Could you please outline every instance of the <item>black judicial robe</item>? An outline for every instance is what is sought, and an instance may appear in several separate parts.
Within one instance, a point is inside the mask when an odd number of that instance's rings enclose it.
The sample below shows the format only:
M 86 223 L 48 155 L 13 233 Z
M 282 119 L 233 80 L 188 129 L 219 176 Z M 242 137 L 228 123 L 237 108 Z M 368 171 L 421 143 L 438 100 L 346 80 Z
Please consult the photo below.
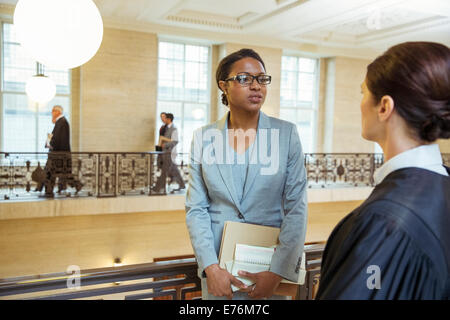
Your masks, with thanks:
M 425 169 L 415 168 L 404 168 L 390 173 L 373 191 L 365 202 L 342 220 L 333 231 L 329 238 L 323 255 L 319 288 L 316 299 L 450 299 L 450 178 Z M 372 267 L 377 265 L 380 277 L 379 288 L 375 287 L 377 271 Z

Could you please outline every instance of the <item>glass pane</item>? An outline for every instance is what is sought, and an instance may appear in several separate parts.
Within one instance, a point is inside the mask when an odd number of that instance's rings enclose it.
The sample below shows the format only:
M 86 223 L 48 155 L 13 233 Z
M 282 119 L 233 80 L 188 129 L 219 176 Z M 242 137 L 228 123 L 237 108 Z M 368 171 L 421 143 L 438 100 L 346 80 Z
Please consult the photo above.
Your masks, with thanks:
M 161 112 L 169 112 L 173 113 L 175 118 L 174 123 L 179 129 L 179 143 L 177 149 L 179 153 L 189 153 L 191 140 L 194 129 L 202 126 L 207 123 L 206 116 L 210 98 L 208 90 L 209 72 L 209 47 L 203 46 L 175 44 L 167 42 L 160 42 L 159 58 L 158 97 L 157 118 Z M 156 129 L 156 135 L 159 135 L 159 124 Z
M 185 105 L 183 134 L 182 149 L 178 150 L 178 152 L 189 153 L 190 151 L 193 132 L 207 123 L 207 104 L 198 104 L 186 103 Z
M 49 70 L 45 69 L 44 74 L 53 80 L 56 86 L 56 93 L 59 94 L 70 94 L 70 71 L 68 70 Z
M 4 43 L 3 47 L 4 61 L 4 71 L 3 78 L 5 91 L 9 91 L 24 92 L 27 80 L 36 74 L 36 63 L 19 44 L 11 43 Z M 70 70 L 62 70 L 48 69 L 44 67 L 44 74 L 54 81 L 57 89 L 57 94 L 70 94 Z M 5 28 L 11 29 L 8 24 L 4 24 Z
M 201 76 L 200 71 L 200 64 L 195 62 L 186 62 L 185 79 L 186 87 L 189 88 L 193 88 L 197 89 L 199 87 L 198 83 L 199 84 Z
M 3 147 L 4 151 L 15 152 L 36 152 L 36 115 L 32 105 L 29 106 L 28 100 L 26 94 L 3 94 L 3 113 L 2 117 L 3 121 L 3 132 L 2 136 L 3 140 Z
M 3 48 L 4 60 L 3 87 L 5 91 L 12 91 L 23 92 L 25 91 L 26 81 L 31 77 L 36 74 L 36 62 L 29 57 L 20 45 L 14 44 L 4 44 Z
M 208 63 L 209 59 L 209 47 L 201 46 L 203 47 L 199 47 L 199 61 L 206 63 Z
M 182 115 L 182 103 L 180 102 L 173 102 L 159 101 L 158 103 L 157 112 L 158 116 L 161 112 L 171 113 L 175 116 L 174 117 L 179 119 Z
M 314 111 L 310 110 L 297 109 L 296 123 L 303 149 L 304 152 L 309 153 L 313 152 L 312 148 L 313 144 L 313 126 L 312 126 L 314 119 Z
M 314 59 L 303 58 L 299 58 L 299 71 L 301 72 L 305 72 L 314 73 L 315 71 L 316 60 Z
M 285 120 L 291 122 L 295 122 L 295 121 L 297 117 L 296 111 L 295 109 L 287 108 L 281 108 L 280 111 L 280 119 Z
M 174 59 L 179 60 L 183 60 L 184 58 L 184 46 L 185 45 L 181 44 L 166 42 L 160 42 L 159 45 L 159 57 L 162 58 Z
M 297 71 L 297 62 L 298 58 L 297 57 L 283 56 L 282 59 L 282 70 Z
M 57 96 L 46 105 L 40 105 L 37 110 L 37 105 L 29 101 L 25 93 L 25 88 L 27 80 L 36 74 L 36 63 L 18 43 L 13 24 L 3 23 L 3 44 L 2 48 L 3 54 L 3 113 L 1 123 L 3 146 L 5 150 L 12 151 L 32 152 L 39 151 L 47 151 L 44 146 L 47 134 L 53 130 L 50 111 L 54 104 L 59 104 L 64 108 L 66 117 L 70 120 L 70 110 L 71 108 L 69 96 Z M 56 84 L 57 94 L 61 94 L 70 95 L 70 70 L 64 70 L 48 69 L 44 67 L 44 74 L 53 80 Z
M 284 71 L 282 71 L 282 75 L 280 93 L 280 100 L 281 106 L 287 106 L 291 107 L 296 105 L 296 99 L 297 91 L 296 93 L 297 85 L 297 78 L 296 80 L 297 75 L 296 72 Z
M 4 23 L 3 26 L 3 36 L 4 42 L 13 42 L 18 43 L 18 39 L 15 30 L 14 25 L 9 23 Z
M 315 115 L 313 99 L 316 91 L 316 71 L 317 59 L 283 56 L 282 59 L 282 67 L 280 97 L 280 118 L 285 120 L 294 122 L 297 126 L 302 144 L 304 152 L 313 152 L 314 142 Z
M 169 43 L 163 42 L 159 42 L 159 53 L 158 53 L 160 58 L 169 58 L 170 56 L 169 47 Z
M 308 110 L 292 108 L 280 108 L 280 118 L 287 121 L 294 123 L 297 127 L 303 149 L 303 151 L 308 153 L 313 152 L 313 132 L 314 114 L 314 110 Z
M 304 73 L 299 73 L 298 78 L 298 100 L 301 101 L 307 101 L 309 102 L 313 100 L 314 88 L 314 74 Z
M 200 47 L 196 46 L 188 45 L 186 45 L 186 61 L 200 61 Z

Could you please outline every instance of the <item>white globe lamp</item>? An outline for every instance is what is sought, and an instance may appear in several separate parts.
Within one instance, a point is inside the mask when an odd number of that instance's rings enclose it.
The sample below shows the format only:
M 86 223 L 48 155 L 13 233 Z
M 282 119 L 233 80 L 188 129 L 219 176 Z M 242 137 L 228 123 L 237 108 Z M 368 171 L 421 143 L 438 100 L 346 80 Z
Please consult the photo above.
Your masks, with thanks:
M 27 80 L 26 86 L 26 91 L 28 98 L 34 102 L 41 104 L 44 104 L 50 101 L 55 97 L 56 91 L 56 87 L 54 82 L 49 78 L 43 75 L 36 75 Z
M 75 68 L 87 62 L 95 55 L 99 48 L 103 37 L 103 22 L 98 9 L 92 0 L 19 0 L 16 6 L 14 14 L 14 23 L 17 35 L 22 46 L 34 59 L 48 67 L 67 69 Z
M 200 120 L 204 119 L 205 115 L 205 111 L 204 110 L 200 108 L 197 108 L 192 111 L 193 118 L 196 120 Z

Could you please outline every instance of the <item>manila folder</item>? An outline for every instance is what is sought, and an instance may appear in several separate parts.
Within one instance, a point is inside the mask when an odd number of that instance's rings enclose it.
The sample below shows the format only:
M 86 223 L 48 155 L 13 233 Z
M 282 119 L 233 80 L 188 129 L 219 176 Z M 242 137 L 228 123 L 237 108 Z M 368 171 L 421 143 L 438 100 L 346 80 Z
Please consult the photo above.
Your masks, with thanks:
M 225 262 L 234 260 L 234 252 L 237 243 L 242 244 L 257 246 L 269 247 L 277 245 L 280 228 L 230 221 L 225 221 L 219 255 L 219 263 L 220 267 L 226 269 Z M 296 296 L 298 285 L 294 283 L 281 283 L 275 292 L 276 295 L 291 296 Z

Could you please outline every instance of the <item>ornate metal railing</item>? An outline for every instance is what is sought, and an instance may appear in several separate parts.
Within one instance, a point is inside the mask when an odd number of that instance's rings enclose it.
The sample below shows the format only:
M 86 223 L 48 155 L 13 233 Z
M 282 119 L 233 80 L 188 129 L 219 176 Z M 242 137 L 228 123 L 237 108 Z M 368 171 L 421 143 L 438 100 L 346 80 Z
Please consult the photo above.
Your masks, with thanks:
M 165 194 L 169 191 L 167 181 L 167 170 L 163 170 L 161 160 L 166 159 L 171 155 L 160 152 L 124 153 L 112 152 L 85 153 L 81 152 L 63 153 L 10 153 L 0 152 L 0 200 L 33 198 L 45 192 L 45 184 L 41 186 L 38 181 L 46 178 L 46 173 L 50 170 L 55 179 L 54 184 L 55 191 L 61 188 L 61 193 L 55 195 L 61 197 L 73 196 L 80 197 L 111 197 L 131 195 L 160 195 Z M 34 191 L 40 188 L 40 193 Z
M 4 279 L 0 279 L 0 300 L 10 299 L 19 300 L 25 299 L 32 300 L 63 300 L 87 298 L 92 299 L 107 299 L 109 295 L 118 294 L 124 300 L 133 300 L 166 297 L 173 300 L 201 299 L 201 287 L 200 280 L 197 275 L 197 264 L 195 258 L 177 260 L 156 262 L 150 263 L 79 271 L 78 273 L 68 272 Z M 314 299 L 320 275 L 320 267 L 324 244 L 310 244 L 305 246 L 305 257 L 306 275 L 304 285 L 299 286 L 295 299 L 306 300 Z
M 331 154 L 323 153 L 316 153 L 314 154 L 305 154 L 305 165 L 307 173 L 308 185 L 309 188 L 315 188 L 319 187 L 323 188 L 336 187 L 351 187 L 374 186 L 373 172 L 383 164 L 383 154 L 364 153 L 364 154 L 335 153 Z
M 72 152 L 69 157 L 65 154 L 60 155 L 63 169 L 56 170 L 55 192 L 61 185 L 63 191 L 55 197 L 112 197 L 132 195 L 163 195 L 178 189 L 178 185 L 173 183 L 161 164 L 161 160 L 171 155 L 158 152 L 97 152 Z M 307 153 L 304 160 L 306 169 L 309 188 L 332 188 L 374 186 L 373 172 L 383 164 L 383 155 L 370 153 Z M 43 195 L 33 191 L 40 186 L 34 177 L 44 174 L 48 160 L 49 153 L 10 153 L 0 152 L 0 200 L 36 198 Z M 186 184 L 188 180 L 188 172 L 189 154 L 178 154 L 175 162 Z M 442 154 L 444 164 L 450 167 L 450 154 Z M 52 164 L 57 163 L 57 155 L 52 155 Z M 71 177 L 65 182 L 64 175 Z

